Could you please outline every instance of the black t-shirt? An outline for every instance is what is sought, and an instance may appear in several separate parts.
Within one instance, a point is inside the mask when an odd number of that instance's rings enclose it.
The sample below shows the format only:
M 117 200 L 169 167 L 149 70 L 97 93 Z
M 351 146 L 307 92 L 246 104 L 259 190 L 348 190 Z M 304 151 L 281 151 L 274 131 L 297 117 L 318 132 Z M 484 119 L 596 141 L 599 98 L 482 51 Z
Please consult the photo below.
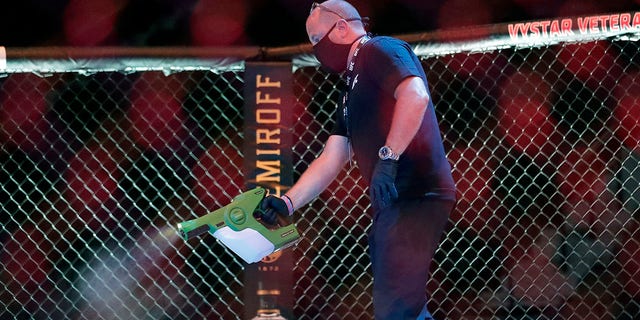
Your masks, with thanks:
M 406 42 L 391 37 L 382 36 L 372 38 L 362 46 L 356 57 L 347 96 L 346 105 L 341 105 L 336 115 L 336 124 L 331 134 L 348 137 L 353 147 L 357 163 L 364 178 L 369 182 L 375 165 L 378 160 L 378 150 L 385 143 L 390 127 L 395 106 L 394 91 L 401 81 L 410 76 L 417 76 L 423 79 L 428 91 L 426 75 L 418 58 Z M 433 104 L 430 98 L 420 129 L 400 158 L 396 185 L 402 197 L 409 197 L 429 193 L 435 193 L 448 198 L 455 197 L 455 188 L 450 165 L 446 158 L 441 136 Z

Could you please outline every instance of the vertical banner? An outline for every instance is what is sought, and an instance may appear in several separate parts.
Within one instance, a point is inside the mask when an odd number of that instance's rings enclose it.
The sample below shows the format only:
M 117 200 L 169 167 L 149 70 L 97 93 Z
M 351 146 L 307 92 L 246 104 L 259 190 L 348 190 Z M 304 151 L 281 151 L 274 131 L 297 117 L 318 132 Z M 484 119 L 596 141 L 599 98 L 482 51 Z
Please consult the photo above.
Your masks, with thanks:
M 292 130 L 293 122 L 291 109 L 295 100 L 292 85 L 292 66 L 290 62 L 247 62 L 245 68 L 244 115 L 245 119 L 244 134 L 244 168 L 245 185 L 247 189 L 259 186 L 266 188 L 272 194 L 280 196 L 293 184 L 292 139 Z M 291 250 L 280 250 L 254 264 L 247 265 L 244 275 L 245 287 L 244 297 L 245 307 L 245 319 L 293 319 L 293 259 Z

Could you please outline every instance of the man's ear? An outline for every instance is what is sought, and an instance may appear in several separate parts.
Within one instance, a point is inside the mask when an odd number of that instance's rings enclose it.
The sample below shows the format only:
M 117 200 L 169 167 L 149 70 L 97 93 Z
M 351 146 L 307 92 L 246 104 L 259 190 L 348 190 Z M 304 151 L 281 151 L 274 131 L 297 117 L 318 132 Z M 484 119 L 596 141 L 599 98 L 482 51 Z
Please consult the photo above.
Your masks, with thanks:
M 337 21 L 336 28 L 340 36 L 340 38 L 344 38 L 348 36 L 348 27 L 349 29 L 348 23 L 343 19 L 341 19 Z

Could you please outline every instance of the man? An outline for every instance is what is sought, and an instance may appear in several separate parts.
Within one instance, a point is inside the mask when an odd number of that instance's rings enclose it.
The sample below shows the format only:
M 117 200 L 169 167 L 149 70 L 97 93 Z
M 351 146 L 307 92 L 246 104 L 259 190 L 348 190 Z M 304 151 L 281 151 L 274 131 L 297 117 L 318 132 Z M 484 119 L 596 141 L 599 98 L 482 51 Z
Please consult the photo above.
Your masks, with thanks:
M 274 223 L 278 214 L 287 216 L 319 195 L 335 178 L 347 163 L 354 157 L 364 178 L 368 182 L 373 211 L 373 220 L 369 238 L 369 246 L 373 275 L 373 300 L 375 319 L 432 319 L 426 308 L 425 290 L 431 262 L 455 202 L 455 189 L 450 166 L 446 158 L 433 105 L 429 93 L 426 76 L 419 60 L 407 43 L 390 37 L 368 37 L 358 11 L 344 0 L 329 0 L 320 4 L 314 3 L 306 22 L 306 29 L 315 53 L 323 68 L 336 73 L 345 72 L 347 88 L 336 116 L 336 124 L 321 154 L 310 165 L 288 192 L 281 197 L 269 196 L 263 203 L 265 221 Z

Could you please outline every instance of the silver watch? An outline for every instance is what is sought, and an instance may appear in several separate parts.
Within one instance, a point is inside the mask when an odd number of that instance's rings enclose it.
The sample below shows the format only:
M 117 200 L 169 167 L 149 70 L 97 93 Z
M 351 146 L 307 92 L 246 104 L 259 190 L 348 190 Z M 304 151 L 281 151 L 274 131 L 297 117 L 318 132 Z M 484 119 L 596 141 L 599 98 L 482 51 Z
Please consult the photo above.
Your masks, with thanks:
M 378 155 L 381 160 L 395 160 L 395 161 L 399 160 L 399 154 L 395 153 L 389 146 L 384 146 L 379 149 Z

